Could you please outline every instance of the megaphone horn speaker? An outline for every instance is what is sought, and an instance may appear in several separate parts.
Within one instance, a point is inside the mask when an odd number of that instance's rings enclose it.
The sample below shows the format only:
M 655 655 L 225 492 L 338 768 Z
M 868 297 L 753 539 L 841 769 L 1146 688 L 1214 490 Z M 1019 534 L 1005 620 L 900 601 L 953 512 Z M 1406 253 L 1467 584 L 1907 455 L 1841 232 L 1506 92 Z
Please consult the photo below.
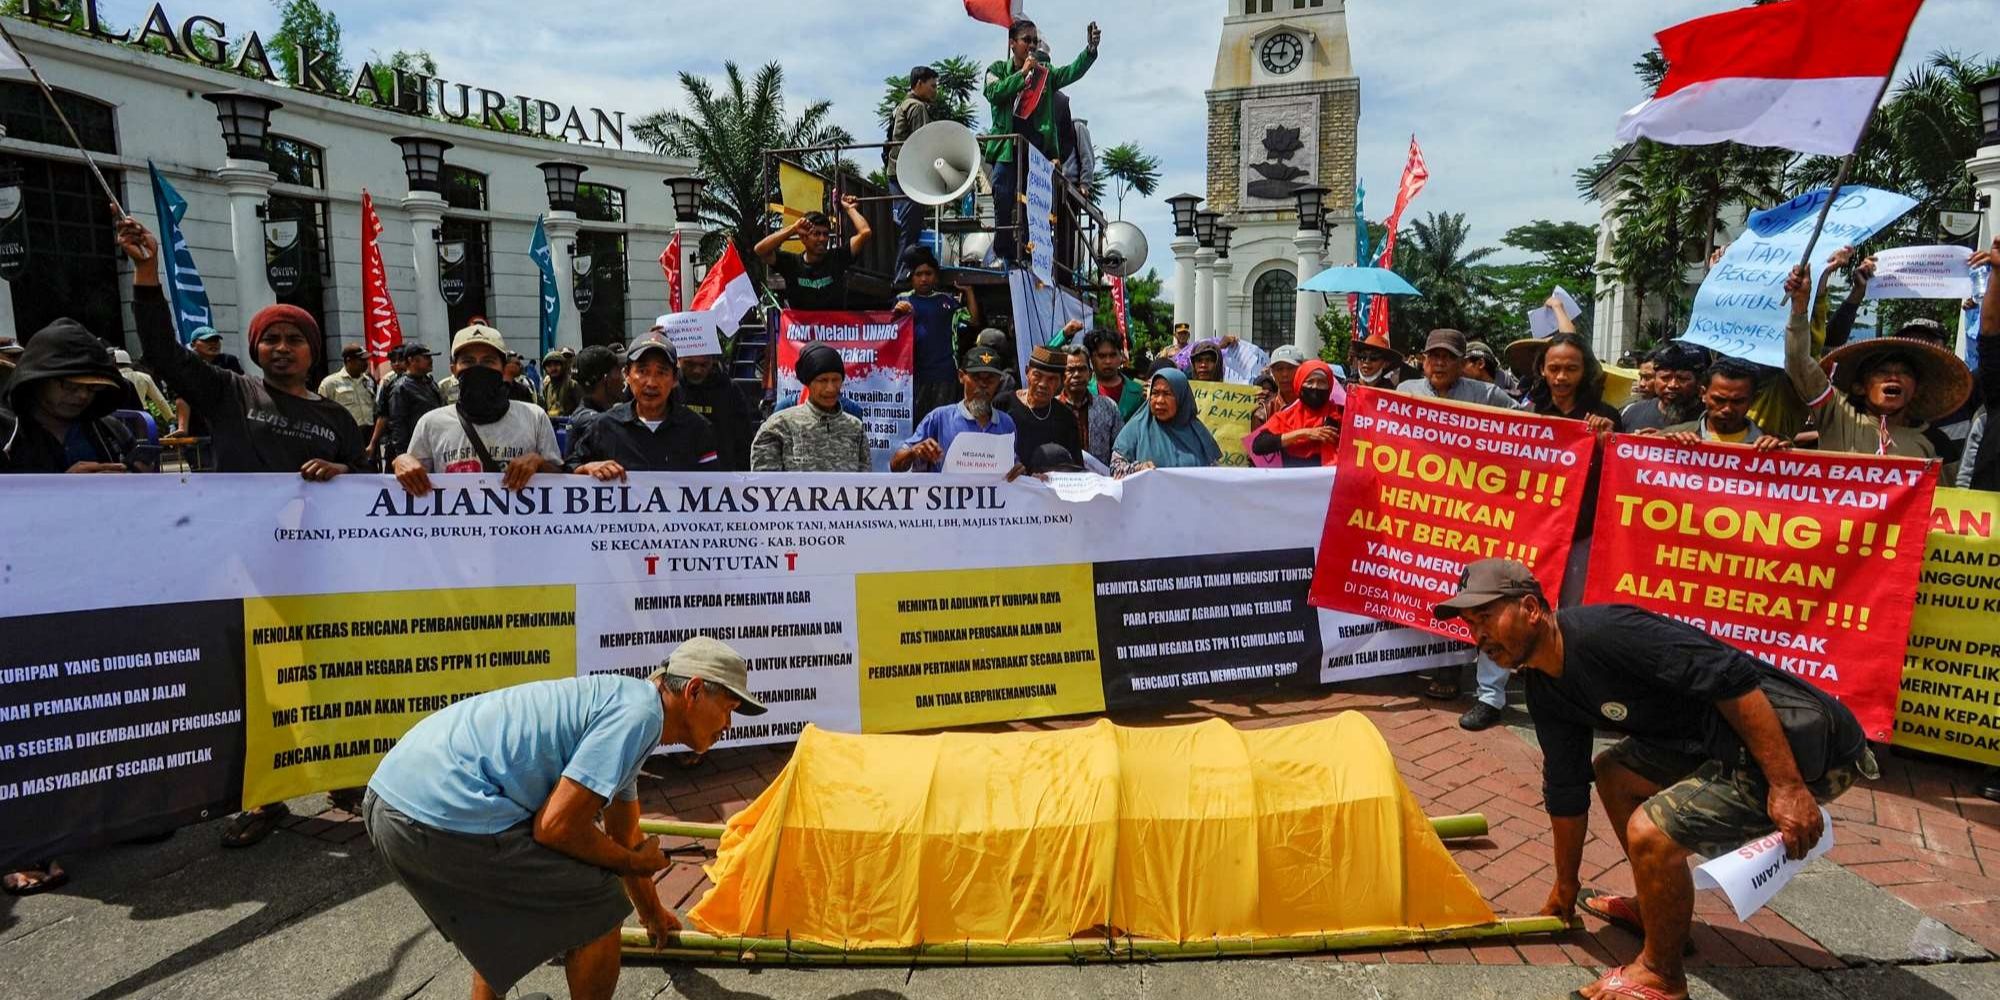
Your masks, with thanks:
M 1103 231 L 1100 266 L 1104 273 L 1120 277 L 1130 277 L 1138 272 L 1145 264 L 1148 254 L 1148 246 L 1143 231 L 1133 223 L 1120 220 L 1108 224 Z
M 970 129 L 955 122 L 941 121 L 925 125 L 907 138 L 896 158 L 896 179 L 906 197 L 919 204 L 930 206 L 946 204 L 957 200 L 970 190 L 983 162 L 978 142 Z

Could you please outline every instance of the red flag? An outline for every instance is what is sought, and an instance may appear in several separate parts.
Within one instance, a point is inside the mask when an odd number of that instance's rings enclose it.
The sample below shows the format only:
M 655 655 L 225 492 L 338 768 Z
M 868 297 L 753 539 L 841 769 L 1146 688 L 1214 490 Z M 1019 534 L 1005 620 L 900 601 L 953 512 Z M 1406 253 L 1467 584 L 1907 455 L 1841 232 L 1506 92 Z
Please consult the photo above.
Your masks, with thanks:
M 743 315 L 757 304 L 757 293 L 732 240 L 725 243 L 723 254 L 708 271 L 696 292 L 688 311 L 710 313 L 717 328 L 725 335 L 734 335 Z
M 964 0 L 965 12 L 974 19 L 1008 28 L 1013 21 L 1021 16 L 1023 0 Z
M 1429 173 L 1417 139 L 1412 135 L 1409 155 L 1399 186 L 1396 201 L 1392 212 L 1385 222 L 1386 233 L 1382 252 L 1376 263 L 1378 267 L 1388 268 L 1392 267 L 1400 220 L 1405 209 L 1427 184 Z M 1387 339 L 1389 320 L 1386 296 L 1373 296 L 1371 304 L 1369 334 Z
M 365 188 L 362 195 L 362 253 L 365 342 L 371 368 L 378 376 L 388 369 L 388 352 L 404 342 L 396 309 L 388 288 L 386 273 L 378 243 L 383 227 Z
M 1126 288 L 1124 278 L 1114 275 L 1109 277 L 1109 284 L 1112 294 L 1116 327 L 1122 341 L 1127 339 L 1128 332 Z
M 1749 145 L 1775 147 L 1811 154 L 1845 155 L 1853 151 L 1892 74 L 1923 0 L 1796 0 L 1723 12 L 1670 27 L 1656 35 L 1670 69 L 1655 96 L 1622 117 L 1617 138 L 1627 143 L 1643 136 L 1669 144 L 1700 145 L 1730 140 Z
M 681 236 L 677 231 L 661 255 L 660 260 L 668 287 L 668 312 L 681 312 L 683 308 L 681 250 Z

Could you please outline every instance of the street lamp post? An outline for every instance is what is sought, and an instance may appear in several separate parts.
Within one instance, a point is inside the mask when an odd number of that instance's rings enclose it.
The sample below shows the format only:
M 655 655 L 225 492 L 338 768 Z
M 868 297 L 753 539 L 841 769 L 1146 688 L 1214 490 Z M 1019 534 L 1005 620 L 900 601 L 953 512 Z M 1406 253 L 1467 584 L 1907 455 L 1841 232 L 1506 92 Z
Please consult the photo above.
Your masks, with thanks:
M 702 178 L 690 175 L 665 179 L 663 183 L 670 189 L 674 205 L 676 222 L 675 233 L 680 242 L 679 267 L 682 309 L 690 308 L 698 283 L 691 263 L 704 233 L 700 218 L 700 196 L 707 182 Z
M 1195 254 L 1200 244 L 1195 237 L 1196 207 L 1204 199 L 1194 194 L 1184 193 L 1166 199 L 1172 211 L 1174 227 L 1174 238 L 1169 245 L 1176 263 L 1173 323 L 1191 323 L 1195 295 Z
M 443 196 L 444 153 L 454 144 L 431 136 L 406 135 L 391 140 L 400 148 L 410 191 L 401 200 L 412 230 L 412 248 L 416 287 L 417 342 L 421 344 L 432 338 L 448 347 L 451 335 L 448 307 L 439 284 L 438 245 L 446 200 Z
M 281 102 L 256 94 L 234 90 L 203 94 L 215 106 L 227 154 L 223 167 L 216 172 L 224 184 L 229 198 L 232 247 L 237 294 L 238 329 L 246 333 L 252 315 L 277 301 L 266 274 L 267 262 L 262 221 L 276 175 L 269 168 L 268 133 L 271 113 L 283 106 Z
M 561 307 L 557 331 L 557 346 L 582 347 L 581 320 L 576 306 L 571 261 L 580 227 L 576 209 L 578 202 L 577 192 L 581 175 L 587 168 L 582 165 L 564 161 L 548 161 L 537 165 L 543 174 L 550 210 L 545 218 L 545 230 L 551 246 L 551 262 L 556 274 L 556 284 Z
M 1221 217 L 1220 212 L 1204 211 L 1196 214 L 1195 233 L 1197 241 L 1194 310 L 1190 322 L 1190 341 L 1206 339 L 1209 335 L 1215 312 L 1213 303 L 1215 287 L 1213 275 L 1216 260 L 1215 239 L 1217 224 Z
M 1297 256 L 1296 273 L 1299 287 L 1317 274 L 1323 265 L 1322 254 L 1326 236 L 1324 198 L 1329 188 L 1309 186 L 1295 190 L 1298 225 L 1293 241 Z M 1300 290 L 1296 296 L 1294 320 L 1294 345 L 1308 357 L 1317 357 L 1320 353 L 1320 339 L 1316 322 L 1320 312 L 1320 299 L 1318 293 Z
M 1232 332 L 1229 286 L 1229 278 L 1232 268 L 1229 258 L 1229 249 L 1232 235 L 1236 227 L 1232 225 L 1217 224 L 1215 237 L 1216 259 L 1213 268 L 1215 287 L 1213 298 L 1214 315 L 1209 336 L 1216 338 L 1225 337 Z

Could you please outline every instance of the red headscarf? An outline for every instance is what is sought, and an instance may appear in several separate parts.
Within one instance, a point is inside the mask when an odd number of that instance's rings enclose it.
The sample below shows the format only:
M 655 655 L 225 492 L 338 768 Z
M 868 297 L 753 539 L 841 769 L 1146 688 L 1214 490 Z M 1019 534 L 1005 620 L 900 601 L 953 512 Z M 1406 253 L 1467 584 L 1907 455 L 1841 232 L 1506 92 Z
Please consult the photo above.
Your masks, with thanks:
M 1311 359 L 1300 365 L 1294 375 L 1294 402 L 1272 415 L 1259 429 L 1282 437 L 1286 432 L 1323 426 L 1330 420 L 1336 425 L 1340 423 L 1345 400 L 1344 390 L 1328 364 L 1320 359 Z M 1307 441 L 1285 446 L 1285 452 L 1297 459 L 1311 459 L 1317 457 L 1320 465 L 1327 467 L 1338 465 L 1338 443 L 1324 443 Z M 1316 372 L 1323 373 L 1329 383 L 1329 398 L 1323 406 L 1316 408 L 1307 407 L 1301 393 L 1307 381 Z

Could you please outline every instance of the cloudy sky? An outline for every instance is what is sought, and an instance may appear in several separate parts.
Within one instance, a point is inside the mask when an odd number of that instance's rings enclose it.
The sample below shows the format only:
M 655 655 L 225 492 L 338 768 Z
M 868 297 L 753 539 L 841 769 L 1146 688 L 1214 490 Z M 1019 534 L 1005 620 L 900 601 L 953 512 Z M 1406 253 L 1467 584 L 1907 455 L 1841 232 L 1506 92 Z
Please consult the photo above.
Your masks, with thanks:
M 1413 132 L 1424 147 L 1433 180 L 1411 210 L 1464 212 L 1480 245 L 1494 244 L 1509 227 L 1538 218 L 1595 221 L 1595 208 L 1575 197 L 1571 173 L 1610 145 L 1619 114 L 1645 97 L 1630 69 L 1657 29 L 1738 5 L 1732 0 L 1405 0 L 1348 2 L 1351 48 L 1363 95 L 1358 162 L 1375 220 L 1386 213 Z M 720 0 L 566 0 L 558 9 L 485 0 L 416 5 L 396 0 L 321 0 L 342 18 L 350 63 L 405 47 L 429 50 L 446 78 L 556 101 L 625 110 L 629 118 L 680 102 L 678 72 L 717 76 L 729 60 L 748 68 L 774 59 L 782 64 L 794 108 L 813 98 L 832 99 L 835 118 L 859 138 L 881 135 L 872 112 L 885 76 L 943 56 L 965 54 L 986 62 L 1003 54 L 1004 30 L 966 18 L 960 0 Z M 1099 148 L 1134 140 L 1164 160 L 1162 188 L 1152 201 L 1126 200 L 1125 216 L 1145 227 L 1163 274 L 1172 271 L 1166 194 L 1203 191 L 1205 98 L 1216 55 L 1226 0 L 1027 0 L 1027 9 L 1061 61 L 1081 47 L 1091 19 L 1104 29 L 1099 62 L 1071 92 L 1080 116 L 1089 118 Z M 1906 66 L 1939 49 L 1997 46 L 1990 0 L 1928 0 L 1906 52 Z M 226 22 L 230 36 L 274 30 L 278 17 L 265 0 L 166 0 L 171 19 L 204 12 Z M 136 25 L 149 6 L 132 0 L 99 0 L 106 20 Z

